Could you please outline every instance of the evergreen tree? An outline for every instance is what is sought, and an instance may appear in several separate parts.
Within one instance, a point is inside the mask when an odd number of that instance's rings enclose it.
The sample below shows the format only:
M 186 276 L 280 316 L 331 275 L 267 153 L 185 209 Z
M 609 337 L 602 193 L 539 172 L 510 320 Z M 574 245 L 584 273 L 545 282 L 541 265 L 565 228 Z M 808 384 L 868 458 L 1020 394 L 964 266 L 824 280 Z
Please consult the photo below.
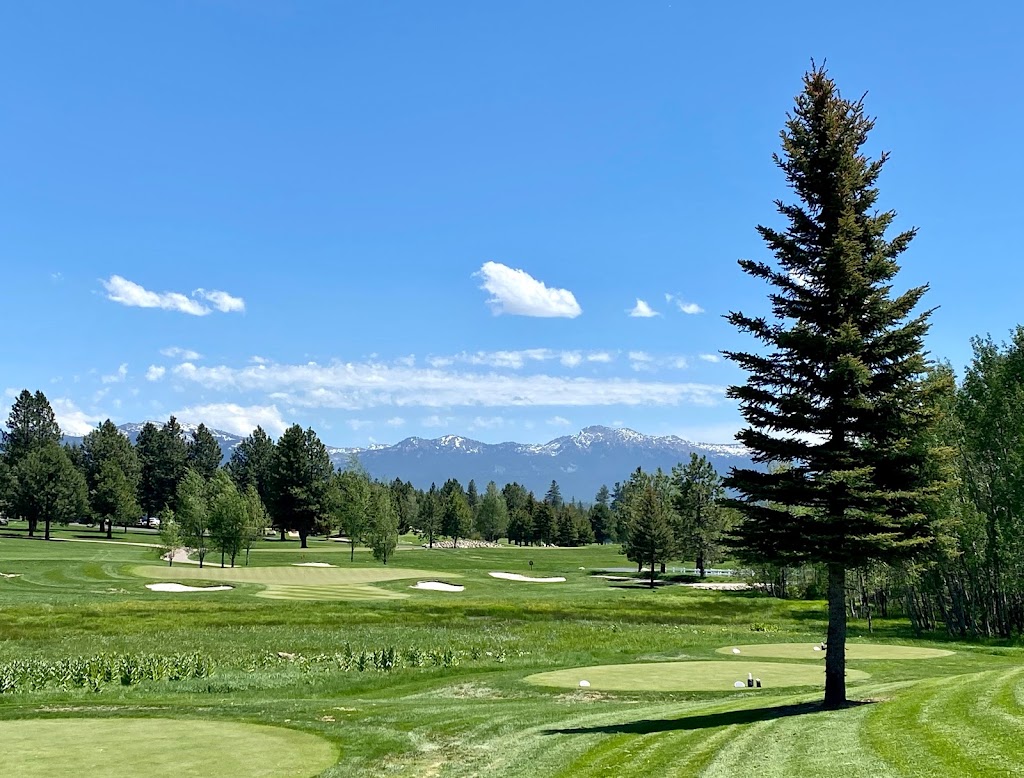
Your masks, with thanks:
M 274 453 L 274 443 L 264 430 L 258 426 L 250 435 L 245 438 L 233 449 L 229 461 L 225 467 L 240 492 L 244 492 L 251 486 L 255 488 L 264 506 L 270 504 L 272 489 L 272 469 Z
M 772 474 L 749 468 L 734 469 L 725 485 L 741 495 L 736 504 L 744 518 L 736 534 L 739 545 L 796 563 L 810 561 L 828 566 L 828 624 L 825 705 L 833 708 L 845 704 L 846 569 L 875 560 L 902 560 L 929 547 L 933 532 L 919 505 L 929 486 L 925 481 L 927 452 L 910 444 L 930 422 L 919 379 L 927 367 L 921 343 L 927 328 L 928 312 L 910 318 L 927 287 L 916 287 L 894 298 L 889 295 L 898 267 L 896 260 L 913 238 L 913 230 L 885 239 L 895 213 L 875 211 L 879 191 L 875 187 L 887 155 L 871 161 L 861 150 L 873 125 L 860 102 L 846 101 L 822 68 L 808 72 L 782 135 L 783 153 L 775 158 L 800 204 L 776 204 L 789 225 L 784 231 L 759 226 L 758 231 L 776 257 L 778 267 L 750 259 L 739 262 L 744 271 L 769 283 L 774 320 L 731 312 L 729 321 L 764 344 L 764 353 L 728 353 L 728 357 L 749 373 L 746 384 L 729 388 L 749 426 L 737 435 L 758 463 L 792 461 L 793 468 Z M 770 507 L 773 502 L 812 510 L 803 515 Z
M 448 490 L 447 496 L 443 498 L 442 533 L 452 538 L 453 542 L 453 547 L 458 548 L 458 539 L 467 537 L 473 528 L 473 517 L 467 500 L 461 489 L 455 490 Z
M 386 565 L 397 545 L 398 535 L 398 516 L 391 491 L 386 485 L 374 483 L 370 489 L 368 534 L 370 545 L 374 558 Z
M 421 536 L 426 536 L 428 540 L 428 548 L 433 548 L 434 539 L 441 531 L 441 499 L 436 484 L 432 483 L 430 488 L 419 503 L 418 516 L 418 528 Z
M 274 512 L 282 526 L 290 526 L 299 532 L 301 548 L 307 548 L 307 538 L 328 515 L 333 506 L 333 467 L 326 448 L 311 428 L 304 431 L 299 425 L 292 425 L 279 439 L 275 452 L 273 471 L 273 498 Z
M 594 503 L 591 508 L 589 517 L 593 535 L 597 543 L 603 544 L 613 539 L 614 525 L 614 518 L 610 506 L 610 493 L 606 485 L 602 485 L 596 495 Z
M 40 520 L 44 522 L 44 539 L 49 540 L 52 521 L 65 525 L 74 519 L 83 517 L 88 511 L 87 489 L 84 477 L 72 464 L 64 448 L 52 441 L 36 442 L 30 447 L 20 449 L 22 456 L 13 469 L 16 482 L 14 497 L 9 506 L 13 515 L 29 522 L 29 535 L 33 536 Z
M 115 520 L 122 522 L 126 528 L 128 522 L 138 519 L 142 511 L 138 499 L 141 472 L 137 452 L 128 439 L 108 418 L 83 438 L 80 455 L 89 492 L 92 515 L 99 521 L 101 531 L 106 527 L 107 538 L 112 537 L 112 527 Z M 100 491 L 101 472 L 106 468 L 105 489 Z M 123 479 L 127 486 L 127 490 L 118 484 L 111 493 L 110 488 Z M 115 476 L 110 467 L 120 470 L 121 477 Z M 130 503 L 126 493 L 129 489 L 131 493 Z
M 219 470 L 222 458 L 222 453 L 218 443 L 208 428 L 201 422 L 193 432 L 191 439 L 187 444 L 187 466 L 193 469 L 206 479 L 212 479 L 215 473 Z
M 480 506 L 481 499 L 474 479 L 471 479 L 467 485 L 466 494 L 467 503 L 475 521 L 476 515 Z
M 555 511 L 562 507 L 564 501 L 561 494 L 559 486 L 555 480 L 552 481 L 543 501 Z
M 62 436 L 61 431 L 49 402 L 41 391 L 36 391 L 34 395 L 26 389 L 21 391 L 11 407 L 5 430 L 0 430 L 0 456 L 12 468 L 24 459 L 30 452 L 42 449 L 50 444 L 59 444 Z
M 626 509 L 627 517 L 625 540 L 623 544 L 623 553 L 632 561 L 637 562 L 640 567 L 645 563 L 650 565 L 650 588 L 655 587 L 656 566 L 672 554 L 675 546 L 670 516 L 665 499 L 659 493 L 653 481 L 648 477 L 645 483 L 633 491 Z
M 136 449 L 141 471 L 139 501 L 147 516 L 155 516 L 166 507 L 174 507 L 178 485 L 183 478 L 188 467 L 188 454 L 181 427 L 173 415 L 160 429 L 151 423 L 145 425 L 136 440 Z
M 532 517 L 532 540 L 537 543 L 547 545 L 555 544 L 557 530 L 555 513 L 551 505 L 546 502 L 535 502 Z
M 506 534 L 508 523 L 508 512 L 504 496 L 498 489 L 495 482 L 491 481 L 487 486 L 476 517 L 476 530 L 484 540 L 494 541 Z
M 673 468 L 672 475 L 674 490 L 673 500 L 676 520 L 675 534 L 679 553 L 694 559 L 701 578 L 705 577 L 705 565 L 716 561 L 720 552 L 725 526 L 726 513 L 721 505 L 724 495 L 721 479 L 712 464 L 706 457 L 691 453 L 690 460 L 685 466 L 680 464 Z
M 507 536 L 510 542 L 521 545 L 531 542 L 533 535 L 531 500 L 531 495 L 520 483 L 512 482 L 505 485 L 502 490 L 508 513 L 508 521 Z

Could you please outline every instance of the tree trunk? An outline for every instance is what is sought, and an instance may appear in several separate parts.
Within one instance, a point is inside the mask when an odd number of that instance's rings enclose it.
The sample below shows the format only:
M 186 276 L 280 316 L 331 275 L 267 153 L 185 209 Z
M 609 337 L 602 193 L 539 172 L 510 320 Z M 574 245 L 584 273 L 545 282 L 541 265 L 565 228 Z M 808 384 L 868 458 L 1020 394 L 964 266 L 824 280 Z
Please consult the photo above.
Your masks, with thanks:
M 350 562 L 354 561 L 354 557 L 355 539 L 350 536 Z
M 105 520 L 106 528 L 106 535 L 107 539 L 112 539 L 112 532 L 113 524 L 112 519 Z
M 31 517 L 28 521 L 28 537 L 34 537 L 35 532 L 37 524 L 37 520 Z
M 650 575 L 650 581 L 649 585 L 652 590 L 655 586 L 655 567 L 656 557 L 652 552 Z
M 696 565 L 699 573 L 699 577 L 703 580 L 706 576 L 705 561 L 702 551 L 696 558 Z
M 280 538 L 282 542 L 286 541 L 286 531 L 283 525 L 280 529 L 281 538 Z
M 225 552 L 222 548 L 221 560 L 221 564 L 220 565 L 222 569 L 225 567 Z
M 44 540 L 49 541 L 50 539 L 50 532 L 51 522 L 49 517 L 47 517 L 44 522 Z
M 825 688 L 824 707 L 828 709 L 837 709 L 846 704 L 845 665 L 846 619 L 845 596 L 845 568 L 840 564 L 831 563 L 828 567 L 828 626 L 826 650 Z
M 300 546 L 303 550 L 307 548 L 307 535 L 304 530 L 300 530 Z

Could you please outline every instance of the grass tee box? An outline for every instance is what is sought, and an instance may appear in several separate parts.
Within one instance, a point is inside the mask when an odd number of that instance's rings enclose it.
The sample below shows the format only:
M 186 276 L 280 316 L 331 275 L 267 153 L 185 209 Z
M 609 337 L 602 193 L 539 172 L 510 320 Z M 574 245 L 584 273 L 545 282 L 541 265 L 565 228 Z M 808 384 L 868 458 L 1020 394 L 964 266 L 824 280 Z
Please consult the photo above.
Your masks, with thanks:
M 746 680 L 748 673 L 762 680 L 763 688 L 776 688 L 824 685 L 823 669 L 814 665 L 770 662 L 749 662 L 738 661 L 689 661 L 592 666 L 535 674 L 523 679 L 532 684 L 565 688 L 578 688 L 581 680 L 588 681 L 592 690 L 677 692 L 682 691 L 733 691 L 735 682 Z M 847 681 L 861 681 L 869 678 L 868 674 L 860 671 L 847 670 Z
M 850 660 L 912 660 L 940 658 L 950 656 L 955 652 L 946 650 L 915 646 L 848 642 L 846 646 L 846 657 Z M 717 653 L 734 654 L 738 648 L 739 656 L 793 659 L 807 659 L 824 660 L 825 653 L 821 646 L 809 643 L 775 643 L 732 646 L 717 649 Z
M 266 587 L 255 596 L 272 599 L 338 600 L 391 599 L 406 598 L 408 594 L 389 591 L 370 585 L 379 582 L 407 579 L 433 579 L 441 576 L 460 577 L 459 574 L 399 568 L 329 568 L 298 566 L 279 566 L 222 568 L 214 566 L 199 567 L 182 565 L 170 567 L 148 565 L 133 568 L 138 575 L 163 581 L 199 581 L 256 584 Z
M 87 776 L 91 778 L 119 778 L 123 776 L 144 775 L 148 778 L 198 778 L 213 775 L 233 776 L 237 778 L 311 778 L 336 762 L 337 750 L 331 743 L 317 736 L 284 728 L 234 722 L 170 719 L 78 718 L 0 721 L 0 741 L 4 744 L 3 775 L 21 778 L 50 778 L 54 776 Z

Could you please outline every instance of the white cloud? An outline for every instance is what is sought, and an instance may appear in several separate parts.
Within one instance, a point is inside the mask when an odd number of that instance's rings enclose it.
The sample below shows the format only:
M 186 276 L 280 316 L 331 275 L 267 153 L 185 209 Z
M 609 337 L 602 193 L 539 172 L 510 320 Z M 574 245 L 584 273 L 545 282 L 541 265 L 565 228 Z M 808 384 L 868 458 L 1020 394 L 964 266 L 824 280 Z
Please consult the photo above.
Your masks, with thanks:
M 244 301 L 223 291 L 197 289 L 192 297 L 176 292 L 154 292 L 119 275 L 113 275 L 108 279 L 101 281 L 107 292 L 108 299 L 130 307 L 155 308 L 174 311 L 196 316 L 204 316 L 212 312 L 209 307 L 194 297 L 198 295 L 210 302 L 218 310 L 223 312 L 244 311 Z
M 612 362 L 614 358 L 612 354 L 608 352 L 595 352 L 588 355 L 586 358 L 588 362 L 603 363 L 607 364 Z
M 415 355 L 410 354 L 403 357 L 400 357 L 395 360 L 396 364 L 398 364 L 407 367 L 413 367 L 415 364 Z
M 410 407 L 445 408 L 462 406 L 489 407 L 599 406 L 620 405 L 628 406 L 693 404 L 708 405 L 717 403 L 724 395 L 724 387 L 705 384 L 656 381 L 639 381 L 634 379 L 483 373 L 421 368 L 411 368 L 379 363 L 283 364 L 253 365 L 237 368 L 224 365 L 207 367 L 185 362 L 172 370 L 177 379 L 215 391 L 232 392 L 260 392 L 295 407 L 339 408 L 352 411 L 378 407 Z M 631 352 L 630 359 L 635 364 L 652 362 L 653 358 L 643 352 Z
M 146 380 L 152 382 L 160 380 L 166 374 L 166 368 L 162 366 L 150 365 L 145 375 Z
M 580 352 L 563 352 L 560 357 L 559 360 L 562 365 L 568 367 L 576 367 L 581 363 L 583 358 Z
M 580 315 L 582 311 L 572 292 L 566 289 L 550 288 L 521 269 L 516 269 L 488 260 L 475 275 L 484 279 L 481 287 L 492 295 L 487 301 L 494 313 L 538 317 L 555 317 L 574 318 Z
M 564 417 L 557 415 L 549 419 L 548 419 L 546 423 L 551 426 L 555 426 L 562 427 L 571 426 L 571 421 Z
M 453 355 L 428 357 L 426 361 L 431 367 L 438 368 L 447 367 L 457 363 L 498 368 L 519 369 L 532 362 L 559 361 L 564 367 L 576 367 L 585 360 L 593 362 L 611 362 L 611 355 L 606 352 L 593 352 L 587 355 L 578 350 L 558 350 L 546 348 L 534 348 L 532 349 L 465 352 Z M 398 359 L 394 363 L 411 368 L 411 363 Z
M 271 361 L 263 357 L 256 355 L 254 355 L 249 358 L 249 362 L 260 365 L 267 364 Z M 199 355 L 197 355 L 191 359 L 198 358 Z M 186 359 L 190 359 L 187 356 Z
M 171 358 L 177 358 L 186 361 L 194 361 L 202 358 L 202 355 L 195 351 L 190 349 L 186 349 L 176 346 L 172 346 L 160 350 L 161 355 Z M 252 361 L 256 361 L 255 357 Z
M 399 427 L 403 426 L 407 422 L 404 418 L 396 416 L 388 419 L 385 423 L 389 426 L 394 427 Z
M 68 398 L 55 398 L 50 401 L 58 424 L 65 435 L 84 436 L 90 432 L 103 422 L 106 416 L 88 413 L 78 408 L 73 401 Z
M 445 417 L 435 414 L 420 420 L 423 427 L 434 428 L 445 427 L 453 421 L 453 417 Z
M 106 384 L 123 382 L 126 378 L 128 373 L 128 367 L 127 363 L 122 363 L 119 367 L 115 374 L 109 375 L 105 375 L 101 377 L 101 382 Z
M 213 403 L 183 408 L 172 413 L 182 421 L 192 423 L 203 423 L 211 428 L 218 429 L 240 435 L 248 435 L 259 425 L 272 435 L 279 435 L 284 432 L 288 425 L 282 417 L 276 405 L 259 405 L 243 406 L 233 403 Z
M 658 312 L 653 310 L 647 302 L 639 298 L 636 298 L 636 305 L 628 311 L 629 317 L 644 318 L 649 318 L 661 315 Z
M 345 422 L 348 427 L 354 431 L 356 431 L 373 426 L 373 422 L 368 420 L 358 419 L 349 419 Z
M 506 419 L 500 416 L 485 417 L 477 416 L 472 421 L 470 425 L 470 430 L 483 429 L 494 429 L 504 427 L 506 423 Z
M 686 369 L 689 365 L 689 360 L 683 356 L 675 356 L 673 357 L 669 357 L 667 361 L 668 366 L 677 369 Z
M 684 314 L 693 315 L 703 313 L 704 309 L 696 303 L 684 301 L 677 295 L 666 293 L 665 296 L 666 302 L 674 303 L 678 310 Z
M 711 363 L 717 363 L 721 361 L 720 357 L 716 354 L 706 353 L 704 354 L 700 354 L 699 357 L 703 361 Z
M 244 312 L 245 308 L 245 303 L 242 298 L 233 296 L 226 292 L 219 290 L 207 290 L 200 288 L 193 292 L 193 296 L 197 295 L 204 298 L 208 301 L 218 310 L 225 313 L 232 312 Z

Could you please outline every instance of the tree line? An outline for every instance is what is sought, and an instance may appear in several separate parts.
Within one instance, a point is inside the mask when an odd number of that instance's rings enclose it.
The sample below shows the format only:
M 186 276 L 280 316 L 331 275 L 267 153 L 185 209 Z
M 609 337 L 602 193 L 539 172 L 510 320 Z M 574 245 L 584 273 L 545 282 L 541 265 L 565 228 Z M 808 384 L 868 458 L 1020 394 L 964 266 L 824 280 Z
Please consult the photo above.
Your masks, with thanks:
M 211 550 L 231 565 L 272 527 L 284 539 L 289 531 L 297 533 L 303 548 L 311 535 L 347 537 L 353 559 L 356 544 L 366 543 L 380 562 L 388 563 L 400 535 L 415 530 L 431 549 L 439 539 L 496 541 L 502 537 L 517 545 L 577 546 L 618 541 L 629 558 L 639 563 L 660 565 L 681 555 L 696 559 L 701 570 L 719 555 L 722 529 L 721 480 L 706 459 L 694 457 L 688 465 L 675 467 L 671 476 L 637 470 L 627 481 L 599 489 L 592 504 L 564 500 L 556 480 L 540 499 L 520 483 L 488 483 L 481 494 L 473 479 L 464 488 L 456 478 L 422 490 L 403 480 L 373 481 L 354 456 L 337 472 L 316 432 L 293 424 L 275 441 L 259 426 L 235 447 L 223 467 L 220 446 L 203 423 L 187 437 L 174 416 L 161 426 L 147 422 L 133 444 L 109 419 L 87 434 L 79 445 L 61 445 L 61 432 L 49 402 L 43 393 L 24 390 L 15 400 L 0 442 L 0 507 L 7 515 L 26 520 L 30 537 L 42 526 L 48 540 L 52 523 L 88 520 L 111 538 L 115 525 L 126 529 L 143 517 L 158 517 L 170 562 L 178 548 L 191 548 L 201 565 Z M 648 487 L 657 493 L 655 513 L 643 499 Z

